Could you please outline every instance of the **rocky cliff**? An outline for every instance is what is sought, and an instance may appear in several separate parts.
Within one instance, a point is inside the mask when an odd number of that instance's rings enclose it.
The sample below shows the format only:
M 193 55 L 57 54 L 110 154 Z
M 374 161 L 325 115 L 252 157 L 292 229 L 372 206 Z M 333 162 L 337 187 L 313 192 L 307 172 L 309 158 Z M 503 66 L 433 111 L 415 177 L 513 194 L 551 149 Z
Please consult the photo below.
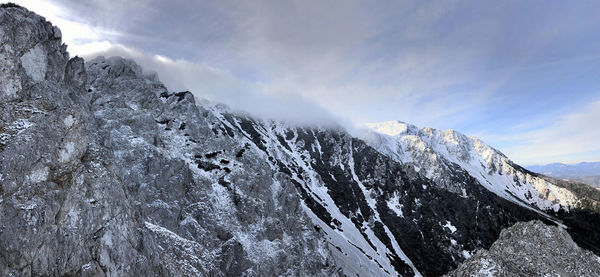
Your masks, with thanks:
M 72 275 L 85 276 L 181 276 L 296 275 L 332 275 L 336 271 L 325 243 L 311 225 L 293 185 L 270 167 L 261 150 L 232 139 L 224 132 L 211 127 L 217 120 L 209 110 L 197 106 L 190 93 L 171 93 L 156 79 L 145 75 L 133 62 L 117 58 L 102 58 L 86 63 L 80 58 L 69 58 L 59 30 L 39 16 L 19 7 L 1 7 L 0 12 L 1 61 L 0 128 L 0 274 L 4 276 Z

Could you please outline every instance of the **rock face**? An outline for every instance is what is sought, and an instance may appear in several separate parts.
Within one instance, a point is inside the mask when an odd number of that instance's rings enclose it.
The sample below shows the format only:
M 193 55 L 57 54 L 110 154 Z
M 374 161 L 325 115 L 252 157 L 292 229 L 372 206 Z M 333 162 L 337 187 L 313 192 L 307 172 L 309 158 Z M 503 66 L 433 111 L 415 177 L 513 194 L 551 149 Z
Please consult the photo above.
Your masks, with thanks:
M 600 221 L 595 214 L 574 215 L 572 210 L 548 214 L 490 190 L 475 176 L 455 163 L 445 163 L 439 177 L 427 175 L 422 169 L 398 159 L 383 148 L 375 148 L 341 129 L 297 126 L 277 121 L 257 119 L 215 103 L 197 99 L 189 92 L 171 92 L 153 75 L 147 75 L 132 61 L 117 57 L 100 57 L 90 61 L 69 57 L 60 40 L 61 32 L 42 18 L 20 7 L 4 4 L 0 9 L 0 85 L 0 276 L 317 276 L 440 276 L 453 269 L 478 249 L 490 247 L 503 229 L 520 221 L 539 219 L 558 222 L 565 220 L 572 233 L 592 235 L 582 245 L 596 251 Z
M 0 275 L 5 276 L 145 276 L 334 275 L 336 270 L 325 243 L 311 225 L 293 185 L 289 180 L 272 178 L 278 174 L 265 160 L 264 153 L 211 128 L 217 120 L 209 110 L 197 107 L 191 93 L 170 94 L 155 78 L 145 76 L 135 63 L 119 58 L 99 58 L 86 64 L 79 58 L 69 59 L 58 30 L 42 18 L 22 8 L 3 6 L 0 10 L 1 55 L 0 140 Z
M 468 259 L 455 270 L 445 276 L 451 277 L 471 276 L 600 276 L 600 258 L 589 251 L 579 248 L 573 241 L 566 231 L 556 226 L 549 226 L 539 221 L 519 222 L 513 226 L 502 231 L 498 240 L 487 250 L 480 250 L 472 257 Z

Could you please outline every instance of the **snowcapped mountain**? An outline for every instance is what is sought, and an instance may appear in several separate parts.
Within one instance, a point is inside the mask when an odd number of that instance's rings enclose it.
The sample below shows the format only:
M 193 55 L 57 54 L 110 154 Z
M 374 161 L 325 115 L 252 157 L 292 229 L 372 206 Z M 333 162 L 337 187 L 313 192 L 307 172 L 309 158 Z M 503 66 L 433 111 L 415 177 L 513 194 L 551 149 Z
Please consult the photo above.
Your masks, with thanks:
M 580 207 L 580 201 L 576 195 L 568 189 L 555 184 L 517 165 L 508 159 L 505 155 L 476 138 L 466 136 L 453 130 L 442 131 L 430 128 L 424 128 L 420 129 L 416 126 L 397 121 L 367 124 L 367 128 L 373 131 L 366 135 L 366 141 L 375 148 L 398 161 L 414 166 L 417 170 L 451 191 L 460 193 L 463 189 L 462 184 L 451 181 L 453 167 L 457 166 L 464 170 L 486 188 L 501 197 L 525 207 L 536 207 L 542 210 L 551 210 L 568 209 L 572 207 Z
M 134 61 L 116 57 L 87 60 L 69 57 L 59 29 L 32 12 L 13 5 L 1 5 L 0 12 L 0 64 L 0 194 L 0 274 L 7 276 L 324 276 L 442 276 L 480 249 L 490 247 L 503 229 L 521 221 L 538 219 L 566 226 L 576 242 L 599 254 L 598 215 L 579 211 L 585 198 L 511 163 L 506 157 L 479 141 L 453 132 L 420 129 L 406 124 L 382 124 L 364 140 L 353 137 L 343 129 L 291 125 L 284 122 L 256 118 L 212 102 L 197 99 L 189 92 L 171 92 L 153 75 L 146 75 Z

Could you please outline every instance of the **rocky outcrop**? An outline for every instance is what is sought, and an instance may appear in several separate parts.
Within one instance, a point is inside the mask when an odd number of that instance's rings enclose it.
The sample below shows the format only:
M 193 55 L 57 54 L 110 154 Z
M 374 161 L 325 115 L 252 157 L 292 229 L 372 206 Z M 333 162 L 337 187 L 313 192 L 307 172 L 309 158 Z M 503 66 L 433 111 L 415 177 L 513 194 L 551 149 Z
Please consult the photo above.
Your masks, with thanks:
M 502 231 L 498 240 L 487 250 L 480 250 L 474 255 L 468 259 L 455 270 L 445 276 L 451 277 L 456 276 L 567 276 L 600 276 L 600 258 L 592 253 L 577 246 L 566 231 L 559 227 L 546 225 L 539 221 L 517 223 L 513 226 Z
M 0 104 L 0 276 L 153 276 L 334 275 L 336 269 L 320 234 L 313 229 L 293 185 L 283 179 L 275 186 L 277 173 L 264 161 L 261 150 L 248 148 L 241 157 L 234 158 L 244 146 L 227 135 L 212 132 L 210 126 L 216 120 L 204 109 L 197 106 L 191 93 L 171 93 L 154 77 L 144 75 L 135 63 L 120 58 L 98 59 L 87 63 L 76 57 L 69 60 L 59 29 L 24 8 L 4 4 L 0 10 L 0 60 L 2 64 Z

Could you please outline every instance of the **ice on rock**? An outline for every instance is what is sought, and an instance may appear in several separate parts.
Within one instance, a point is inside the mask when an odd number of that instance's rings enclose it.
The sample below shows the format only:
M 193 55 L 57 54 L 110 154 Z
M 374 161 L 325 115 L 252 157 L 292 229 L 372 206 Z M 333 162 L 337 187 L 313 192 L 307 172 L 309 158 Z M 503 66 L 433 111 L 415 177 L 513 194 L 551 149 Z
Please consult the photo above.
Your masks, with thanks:
M 446 221 L 446 224 L 442 227 L 444 227 L 450 230 L 451 234 L 452 233 L 456 232 L 457 228 L 456 227 L 452 225 L 450 221 Z

